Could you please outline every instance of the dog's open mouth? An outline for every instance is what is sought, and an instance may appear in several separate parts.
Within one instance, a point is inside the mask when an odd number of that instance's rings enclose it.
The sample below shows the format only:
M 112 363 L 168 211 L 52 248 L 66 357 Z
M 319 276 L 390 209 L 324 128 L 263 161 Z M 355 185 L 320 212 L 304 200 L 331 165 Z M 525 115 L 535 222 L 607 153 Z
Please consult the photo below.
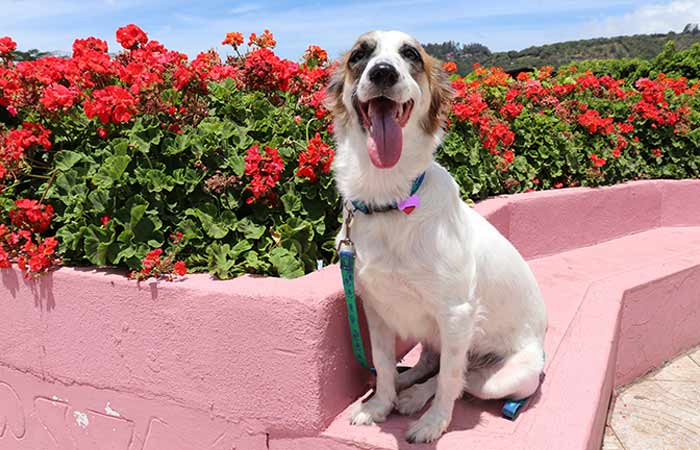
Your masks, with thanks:
M 402 138 L 402 128 L 408 123 L 414 104 L 413 99 L 401 104 L 386 97 L 377 97 L 365 102 L 360 102 L 359 107 L 362 118 L 363 126 L 368 130 L 367 145 L 368 153 L 373 164 L 379 168 L 392 168 L 400 158 L 403 145 Z

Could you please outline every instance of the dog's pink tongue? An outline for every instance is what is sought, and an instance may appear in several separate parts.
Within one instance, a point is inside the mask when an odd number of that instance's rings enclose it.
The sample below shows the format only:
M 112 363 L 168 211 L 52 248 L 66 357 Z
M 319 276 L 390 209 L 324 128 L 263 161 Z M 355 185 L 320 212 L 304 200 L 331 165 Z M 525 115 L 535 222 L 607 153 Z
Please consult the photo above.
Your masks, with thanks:
M 388 99 L 384 98 L 377 98 L 369 101 L 368 113 L 371 123 L 371 131 L 368 136 L 367 143 L 368 153 L 373 164 L 379 168 L 390 168 L 394 166 L 400 158 L 402 149 L 402 131 L 397 119 L 397 111 L 399 104 Z

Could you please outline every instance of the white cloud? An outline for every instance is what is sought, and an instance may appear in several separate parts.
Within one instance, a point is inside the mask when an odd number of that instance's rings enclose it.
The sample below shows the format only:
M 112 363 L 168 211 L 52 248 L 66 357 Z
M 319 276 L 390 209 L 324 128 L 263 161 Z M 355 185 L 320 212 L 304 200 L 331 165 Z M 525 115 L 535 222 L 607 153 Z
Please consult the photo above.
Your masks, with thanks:
M 119 49 L 113 41 L 116 27 L 132 22 L 142 26 L 151 38 L 159 40 L 169 48 L 182 51 L 192 56 L 213 46 L 226 52 L 219 44 L 227 31 L 239 31 L 245 34 L 270 29 L 279 42 L 278 50 L 281 55 L 296 59 L 310 43 L 325 46 L 334 57 L 350 46 L 356 36 L 370 29 L 400 29 L 414 35 L 422 42 L 439 42 L 447 40 L 482 43 L 494 50 L 521 49 L 528 46 L 574 39 L 637 33 L 680 31 L 687 22 L 700 22 L 700 0 L 586 0 L 539 0 L 527 2 L 512 0 L 488 3 L 465 0 L 446 2 L 434 0 L 366 0 L 344 3 L 333 1 L 289 5 L 285 2 L 248 0 L 217 11 L 203 0 L 197 8 L 189 7 L 188 2 L 157 0 L 148 3 L 149 9 L 137 0 L 92 0 L 88 9 L 82 0 L 3 0 L 0 18 L 0 34 L 14 36 L 21 48 L 35 47 L 46 50 L 69 51 L 74 38 L 94 35 L 108 40 L 111 50 Z
M 677 0 L 666 3 L 641 6 L 629 13 L 618 16 L 608 17 L 599 22 L 590 23 L 588 33 L 592 35 L 601 36 L 658 33 L 666 33 L 670 31 L 681 32 L 687 23 L 700 23 L 700 0 Z

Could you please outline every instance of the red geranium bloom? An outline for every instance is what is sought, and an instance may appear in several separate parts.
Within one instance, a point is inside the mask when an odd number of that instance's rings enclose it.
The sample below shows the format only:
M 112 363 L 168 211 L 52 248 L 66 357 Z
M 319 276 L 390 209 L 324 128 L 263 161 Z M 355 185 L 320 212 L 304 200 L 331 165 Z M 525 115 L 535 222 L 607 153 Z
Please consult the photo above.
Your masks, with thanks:
M 599 168 L 605 165 L 607 161 L 606 160 L 605 158 L 599 157 L 594 153 L 590 155 L 590 158 L 592 162 L 594 167 Z
M 176 274 L 180 276 L 184 276 L 187 272 L 187 268 L 185 262 L 183 261 L 177 261 L 174 265 L 174 269 L 173 269 Z
M 250 46 L 255 45 L 261 48 L 274 48 L 276 45 L 276 41 L 273 36 L 271 32 L 267 29 L 265 29 L 262 35 L 258 37 L 255 33 L 250 33 L 248 45 Z
M 443 63 L 443 68 L 446 72 L 451 73 L 456 72 L 457 70 L 457 66 L 455 62 L 450 61 Z
M 139 27 L 133 24 L 130 24 L 118 29 L 116 33 L 116 40 L 126 49 L 133 49 L 139 46 L 145 45 L 148 41 L 146 33 Z
M 306 177 L 312 182 L 317 181 L 317 174 L 316 169 L 320 167 L 323 173 L 329 173 L 334 156 L 334 151 L 326 144 L 322 141 L 319 133 L 317 132 L 314 137 L 310 140 L 306 151 L 299 153 L 299 167 L 296 173 L 297 177 Z
M 16 43 L 10 37 L 6 36 L 0 38 L 0 55 L 7 54 L 16 50 Z
M 96 115 L 103 124 L 114 123 L 121 123 L 129 121 L 136 111 L 136 99 L 125 89 L 119 86 L 112 85 L 100 90 L 97 90 L 92 93 L 94 99 L 85 101 L 84 108 L 87 117 L 91 119 Z
M 57 84 L 46 88 L 40 101 L 48 111 L 54 112 L 60 110 L 66 111 L 72 107 L 77 96 L 77 94 L 75 90 L 68 88 L 60 84 Z
M 222 42 L 222 45 L 231 45 L 235 47 L 237 47 L 243 44 L 244 40 L 242 33 L 238 32 L 231 32 L 227 33 L 225 38 Z
M 9 214 L 12 224 L 18 228 L 33 231 L 37 233 L 43 233 L 49 226 L 53 217 L 54 211 L 53 206 L 40 204 L 37 200 L 25 199 L 20 199 L 15 201 L 15 209 L 10 210 Z
M 259 147 L 257 144 L 249 148 L 245 160 L 245 174 L 252 178 L 250 184 L 246 189 L 252 192 L 253 196 L 246 199 L 246 203 L 251 204 L 257 200 L 263 198 L 270 199 L 274 197 L 274 192 L 270 191 L 275 188 L 281 177 L 281 174 L 284 169 L 284 162 L 280 156 L 277 149 L 266 146 L 264 154 L 259 151 Z

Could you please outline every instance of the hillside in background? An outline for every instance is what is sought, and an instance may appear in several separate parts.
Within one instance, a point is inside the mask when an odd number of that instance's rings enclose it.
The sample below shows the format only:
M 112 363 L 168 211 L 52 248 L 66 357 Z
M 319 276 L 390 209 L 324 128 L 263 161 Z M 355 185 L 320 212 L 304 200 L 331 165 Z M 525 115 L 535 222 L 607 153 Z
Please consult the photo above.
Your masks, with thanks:
M 432 55 L 444 60 L 457 62 L 459 73 L 465 74 L 471 71 L 474 63 L 478 63 L 484 66 L 499 66 L 508 71 L 545 66 L 549 65 L 556 67 L 576 61 L 600 59 L 638 58 L 647 60 L 655 57 L 661 52 L 668 41 L 674 41 L 676 49 L 681 50 L 689 47 L 694 43 L 700 43 L 700 27 L 696 24 L 688 24 L 681 33 L 676 33 L 624 36 L 571 41 L 531 47 L 518 51 L 492 52 L 485 46 L 479 43 L 463 44 L 454 41 L 426 44 L 425 49 Z

